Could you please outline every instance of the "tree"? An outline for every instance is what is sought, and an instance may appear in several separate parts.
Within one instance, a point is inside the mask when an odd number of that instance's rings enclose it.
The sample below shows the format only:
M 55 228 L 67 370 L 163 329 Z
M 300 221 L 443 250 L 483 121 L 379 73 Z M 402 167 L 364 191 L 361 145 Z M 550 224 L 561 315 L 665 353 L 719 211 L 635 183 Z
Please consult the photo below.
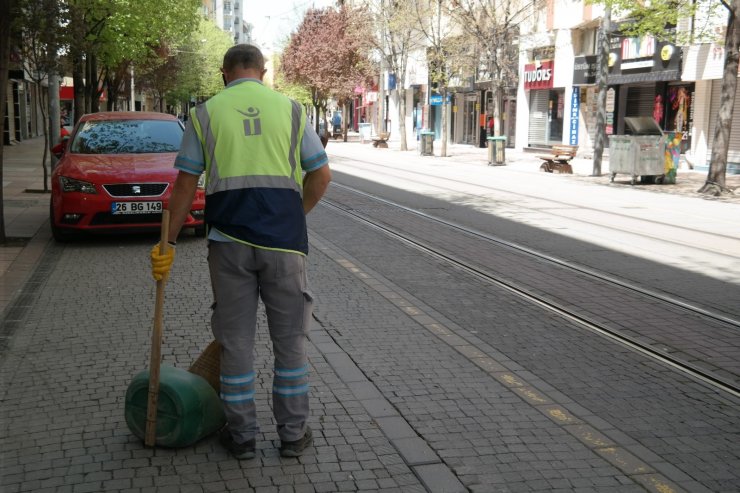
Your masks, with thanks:
M 96 111 L 100 95 L 104 88 L 103 81 L 118 81 L 117 86 L 110 85 L 116 94 L 126 69 L 130 64 L 139 64 L 156 55 L 156 50 L 164 44 L 177 43 L 196 27 L 199 18 L 197 11 L 200 2 L 196 0 L 111 0 L 103 2 L 99 0 L 68 0 L 68 17 L 65 32 L 72 62 L 75 91 L 75 120 L 85 112 Z
M 406 76 L 409 56 L 412 51 L 422 47 L 418 29 L 417 21 L 414 17 L 415 12 L 410 2 L 381 2 L 378 8 L 372 12 L 375 23 L 376 36 L 372 37 L 375 47 L 378 51 L 389 73 L 395 74 L 396 80 L 396 93 L 399 101 L 398 110 L 398 116 L 400 139 L 400 147 L 402 151 L 408 150 L 405 122 L 406 110 Z
M 166 104 L 176 104 L 180 102 L 189 102 L 191 98 L 205 99 L 215 94 L 223 88 L 220 70 L 224 54 L 233 43 L 229 34 L 219 29 L 209 20 L 201 18 L 197 29 L 193 30 L 180 44 L 167 44 L 163 42 L 154 52 L 156 56 L 150 58 L 139 65 L 138 76 L 140 88 L 153 94 L 161 111 L 164 111 Z
M 45 122 L 47 118 L 46 94 L 42 89 L 42 82 L 47 81 L 50 74 L 58 72 L 58 56 L 57 51 L 59 32 L 59 6 L 57 0 L 24 0 L 19 10 L 18 22 L 22 30 L 22 41 L 20 51 L 25 73 L 38 90 L 36 102 Z M 43 192 L 49 192 L 49 169 L 46 164 L 51 144 L 49 140 L 49 133 L 44 124 L 44 146 L 41 164 L 43 172 Z M 57 118 L 56 126 L 61 125 Z
M 369 64 L 362 52 L 362 41 L 357 37 L 358 28 L 347 8 L 343 7 L 338 10 L 330 8 L 324 9 L 308 9 L 298 29 L 291 36 L 282 56 L 281 72 L 286 82 L 307 88 L 311 95 L 311 102 L 316 113 L 315 128 L 318 133 L 320 115 L 326 112 L 329 97 L 336 95 L 340 98 L 346 98 L 357 84 L 364 82 L 369 72 Z
M 711 155 L 710 165 L 706 182 L 697 192 L 715 195 L 733 192 L 726 187 L 726 171 L 731 127 L 737 86 L 740 42 L 740 1 L 734 0 L 729 4 L 724 0 L 720 1 L 729 11 L 727 26 L 725 36 L 725 59 L 722 82 L 720 104 Z
M 365 20 L 365 13 L 359 9 L 352 9 L 343 5 L 332 15 L 333 21 L 328 28 L 334 31 L 332 36 L 337 40 L 332 53 L 331 90 L 332 97 L 343 107 L 342 130 L 343 138 L 346 143 L 347 137 L 348 107 L 355 93 L 355 88 L 369 82 L 375 72 L 375 68 L 368 55 L 372 46 L 371 41 L 372 35 Z
M 450 77 L 450 71 L 454 56 L 459 52 L 456 42 L 459 38 L 455 36 L 453 26 L 447 15 L 446 0 L 413 0 L 415 12 L 415 18 L 418 23 L 418 28 L 428 42 L 427 57 L 430 78 L 432 85 L 437 87 L 437 91 L 442 97 L 441 109 L 442 113 L 441 117 L 442 123 L 440 156 L 447 157 L 447 143 L 448 137 L 447 133 L 448 109 L 447 94 Z
M 532 17 L 542 1 L 523 2 L 516 0 L 454 0 L 450 6 L 448 15 L 455 19 L 457 24 L 465 35 L 463 46 L 471 46 L 470 54 L 474 57 L 470 61 L 478 80 L 490 80 L 494 106 L 493 113 L 495 135 L 502 136 L 502 120 L 503 98 L 507 87 L 515 86 L 518 79 L 518 64 L 519 50 L 515 41 L 518 37 L 521 24 Z

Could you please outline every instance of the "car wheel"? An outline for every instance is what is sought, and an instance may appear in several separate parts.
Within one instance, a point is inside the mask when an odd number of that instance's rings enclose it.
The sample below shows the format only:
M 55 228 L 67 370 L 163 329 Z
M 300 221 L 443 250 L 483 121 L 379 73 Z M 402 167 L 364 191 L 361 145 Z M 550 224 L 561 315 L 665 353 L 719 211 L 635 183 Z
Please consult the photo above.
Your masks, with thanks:
M 50 222 L 52 235 L 56 242 L 65 242 L 69 241 L 73 238 L 74 234 L 70 231 L 63 228 L 58 227 L 55 223 L 54 217 L 53 208 L 52 204 L 50 202 Z

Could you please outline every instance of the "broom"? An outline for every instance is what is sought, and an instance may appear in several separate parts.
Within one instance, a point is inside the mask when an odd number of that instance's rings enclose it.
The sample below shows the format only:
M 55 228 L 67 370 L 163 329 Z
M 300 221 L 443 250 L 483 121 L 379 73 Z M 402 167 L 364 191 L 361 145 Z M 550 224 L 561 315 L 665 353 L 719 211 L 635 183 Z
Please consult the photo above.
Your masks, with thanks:
M 150 365 L 145 440 L 145 445 L 152 448 L 155 444 L 156 438 L 157 405 L 158 407 L 161 359 L 161 348 L 163 328 L 163 309 L 166 278 L 156 281 L 156 293 L 153 329 L 151 342 Z M 165 209 L 162 214 L 160 237 L 160 254 L 166 253 L 168 249 L 169 211 Z
M 188 371 L 205 379 L 214 390 L 218 393 L 220 392 L 220 363 L 221 345 L 214 339 L 192 364 Z

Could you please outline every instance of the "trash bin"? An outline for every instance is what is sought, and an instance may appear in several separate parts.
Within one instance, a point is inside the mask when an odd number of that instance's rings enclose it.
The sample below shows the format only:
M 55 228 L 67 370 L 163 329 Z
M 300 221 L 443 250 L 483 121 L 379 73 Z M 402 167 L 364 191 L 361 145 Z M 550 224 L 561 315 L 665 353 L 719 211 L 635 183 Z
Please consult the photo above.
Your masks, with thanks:
M 360 136 L 361 143 L 367 142 L 371 140 L 372 130 L 372 123 L 358 123 L 358 129 Z
M 507 137 L 505 136 L 487 137 L 488 149 L 488 165 L 505 165 L 505 149 Z
M 433 156 L 433 147 L 434 135 L 435 135 L 433 131 L 423 131 L 419 134 L 421 135 L 420 144 L 420 154 L 423 156 Z
M 642 181 L 661 183 L 664 179 L 666 145 L 665 138 L 659 126 L 652 117 L 626 117 L 625 122 L 631 131 L 633 135 L 612 135 L 609 139 L 609 166 L 612 182 L 618 173 L 631 174 L 631 183 L 634 185 L 639 175 Z

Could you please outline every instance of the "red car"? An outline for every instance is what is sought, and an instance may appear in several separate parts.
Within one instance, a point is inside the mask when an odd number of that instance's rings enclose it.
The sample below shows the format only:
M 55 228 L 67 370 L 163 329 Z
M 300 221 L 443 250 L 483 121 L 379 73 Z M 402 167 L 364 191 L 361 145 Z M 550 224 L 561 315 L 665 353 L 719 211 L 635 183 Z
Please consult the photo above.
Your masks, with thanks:
M 173 167 L 185 128 L 175 116 L 161 113 L 133 112 L 102 112 L 83 116 L 72 131 L 71 137 L 62 144 L 61 159 L 53 171 L 50 220 L 53 236 L 58 241 L 65 241 L 78 232 L 89 232 L 125 230 L 155 230 L 160 227 L 162 210 L 166 209 L 178 171 Z M 203 174 L 190 212 L 183 226 L 194 228 L 196 235 L 205 236 L 204 212 L 205 202 Z

